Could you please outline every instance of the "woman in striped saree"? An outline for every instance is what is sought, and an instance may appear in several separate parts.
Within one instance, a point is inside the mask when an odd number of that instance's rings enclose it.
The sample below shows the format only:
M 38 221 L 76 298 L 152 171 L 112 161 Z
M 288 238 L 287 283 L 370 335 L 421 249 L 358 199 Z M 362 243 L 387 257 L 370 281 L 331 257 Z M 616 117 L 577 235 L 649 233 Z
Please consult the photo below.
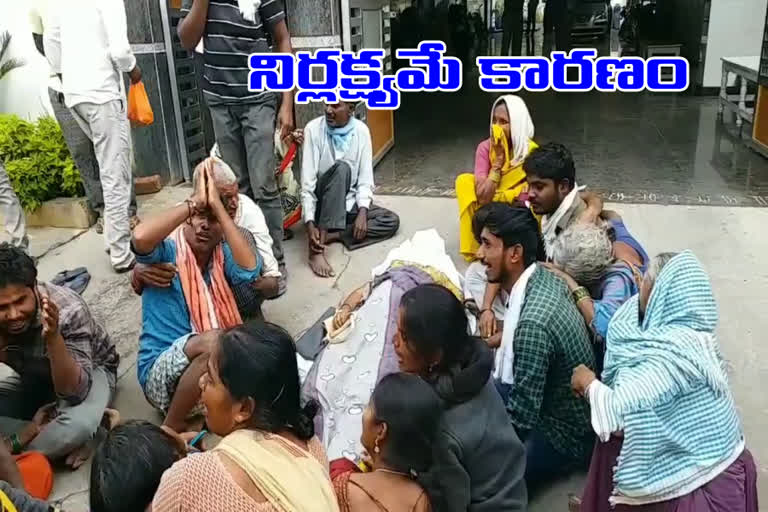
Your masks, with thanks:
M 627 301 L 616 313 L 608 328 L 604 371 L 600 380 L 586 367 L 576 367 L 572 381 L 573 389 L 590 401 L 593 427 L 600 441 L 595 449 L 580 510 L 592 512 L 622 511 L 635 512 L 757 512 L 756 467 L 751 455 L 745 447 L 744 436 L 727 380 L 725 366 L 715 336 L 718 315 L 709 279 L 696 257 L 689 250 L 679 254 L 664 253 L 653 259 L 643 280 L 639 294 Z M 577 500 L 571 500 L 571 510 L 578 509 Z

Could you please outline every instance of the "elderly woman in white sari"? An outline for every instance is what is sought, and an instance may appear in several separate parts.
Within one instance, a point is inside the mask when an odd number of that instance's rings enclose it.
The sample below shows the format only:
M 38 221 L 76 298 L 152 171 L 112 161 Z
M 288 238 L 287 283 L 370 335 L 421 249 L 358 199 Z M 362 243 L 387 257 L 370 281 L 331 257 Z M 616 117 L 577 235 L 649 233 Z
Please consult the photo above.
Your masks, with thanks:
M 398 309 L 402 295 L 412 288 L 424 283 L 438 283 L 449 289 L 461 300 L 461 288 L 460 275 L 445 250 L 444 242 L 434 229 L 419 232 L 399 247 L 391 251 L 383 263 L 372 270 L 372 280 L 351 293 L 338 307 L 331 328 L 332 336 L 328 344 L 316 358 L 303 386 L 303 394 L 306 399 L 316 399 L 322 407 L 315 419 L 316 433 L 323 442 L 330 460 L 343 457 L 355 460 L 361 452 L 361 416 L 378 381 L 385 376 L 398 371 L 398 364 L 392 340 L 397 330 Z
M 745 445 L 744 435 L 728 384 L 724 361 L 715 337 L 718 314 L 709 279 L 696 257 L 689 250 L 679 254 L 663 253 L 652 261 L 642 283 L 640 292 L 617 311 L 608 329 L 605 367 L 600 380 L 585 366 L 574 369 L 572 384 L 574 390 L 590 401 L 593 427 L 600 441 L 595 448 L 581 508 L 591 512 L 757 512 L 755 463 Z M 571 511 L 578 506 L 572 499 Z

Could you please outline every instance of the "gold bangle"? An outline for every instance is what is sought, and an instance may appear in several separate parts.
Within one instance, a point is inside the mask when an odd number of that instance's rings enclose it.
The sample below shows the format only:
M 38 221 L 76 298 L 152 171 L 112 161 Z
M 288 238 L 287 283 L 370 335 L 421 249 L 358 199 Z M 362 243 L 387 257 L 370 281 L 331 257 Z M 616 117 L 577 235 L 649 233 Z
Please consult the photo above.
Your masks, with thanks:
M 572 291 L 572 297 L 575 303 L 577 304 L 582 301 L 586 299 L 591 299 L 589 291 L 585 287 L 581 286 Z
M 500 182 L 501 176 L 499 172 L 494 170 L 489 173 L 488 178 L 493 182 L 497 184 Z

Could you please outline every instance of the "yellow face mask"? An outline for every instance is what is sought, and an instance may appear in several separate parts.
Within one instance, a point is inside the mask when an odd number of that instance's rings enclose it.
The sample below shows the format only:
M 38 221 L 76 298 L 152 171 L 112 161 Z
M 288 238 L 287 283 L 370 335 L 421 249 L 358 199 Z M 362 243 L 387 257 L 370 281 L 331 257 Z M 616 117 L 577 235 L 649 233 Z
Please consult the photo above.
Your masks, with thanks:
M 489 156 L 490 158 L 490 162 L 494 162 L 497 156 L 495 148 L 500 144 L 503 148 L 504 154 L 504 164 L 501 171 L 502 175 L 511 169 L 511 164 L 509 152 L 509 142 L 503 128 L 497 124 L 493 124 L 491 128 L 492 132 L 492 143 Z

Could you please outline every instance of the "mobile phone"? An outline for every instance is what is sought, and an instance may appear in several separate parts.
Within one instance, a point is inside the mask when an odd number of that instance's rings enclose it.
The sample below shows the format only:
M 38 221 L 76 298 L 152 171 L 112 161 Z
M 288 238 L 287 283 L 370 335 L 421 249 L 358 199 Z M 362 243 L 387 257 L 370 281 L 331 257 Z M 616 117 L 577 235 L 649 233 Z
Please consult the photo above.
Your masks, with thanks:
M 202 429 L 199 434 L 192 439 L 188 444 L 189 447 L 194 448 L 196 444 L 202 440 L 202 438 L 209 432 L 205 429 Z
M 39 288 L 39 285 L 36 284 L 34 288 L 35 297 L 37 306 L 36 309 L 36 313 L 35 318 L 34 327 L 42 327 L 43 321 L 42 323 L 43 317 L 43 310 L 41 296 Z

